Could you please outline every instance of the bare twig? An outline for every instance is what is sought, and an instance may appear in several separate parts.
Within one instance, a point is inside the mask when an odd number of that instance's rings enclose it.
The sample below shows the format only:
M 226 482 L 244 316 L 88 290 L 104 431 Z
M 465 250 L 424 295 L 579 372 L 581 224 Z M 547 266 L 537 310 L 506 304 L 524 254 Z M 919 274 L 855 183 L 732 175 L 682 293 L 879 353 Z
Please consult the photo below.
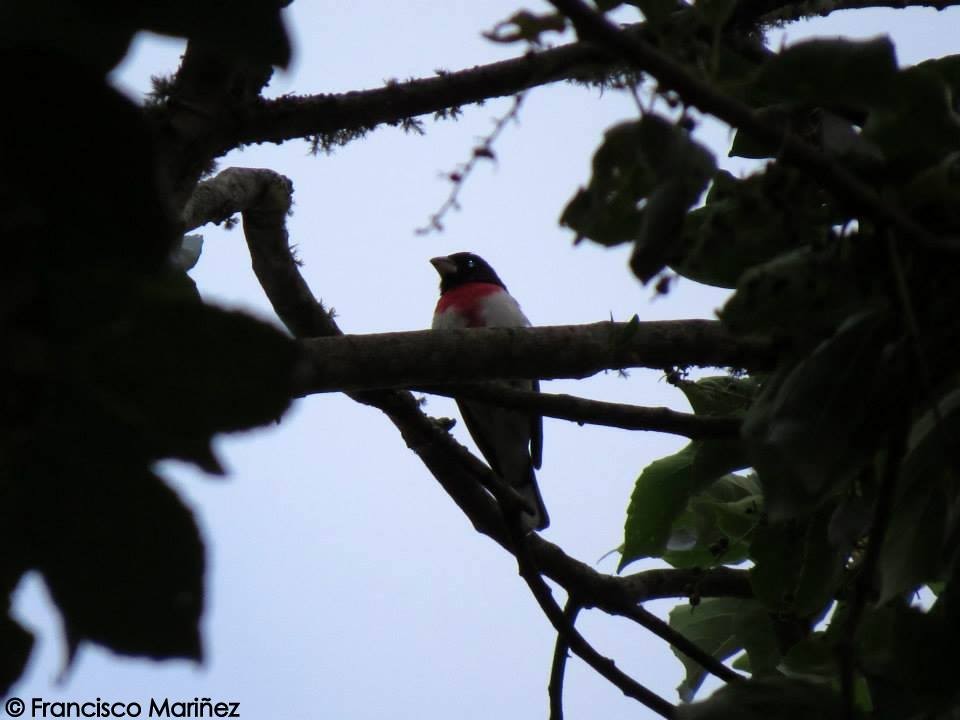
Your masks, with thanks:
M 425 226 L 416 229 L 416 233 L 420 235 L 428 234 L 432 231 L 443 231 L 442 222 L 447 213 L 453 209 L 459 210 L 459 195 L 464 184 L 475 168 L 480 160 L 495 160 L 493 147 L 497 139 L 509 122 L 516 119 L 526 93 L 519 93 L 514 96 L 514 101 L 508 112 L 495 121 L 493 130 L 478 143 L 474 148 L 469 159 L 457 167 L 454 171 L 447 173 L 447 177 L 451 184 L 451 188 L 448 197 L 436 212 L 432 214 Z
M 693 439 L 737 437 L 742 422 L 737 418 L 702 416 L 674 411 L 664 407 L 643 407 L 581 398 L 565 394 L 553 394 L 520 390 L 504 384 L 488 383 L 450 387 L 433 386 L 413 389 L 443 396 L 480 400 L 498 406 L 526 410 L 537 414 L 576 422 L 624 429 L 660 432 L 680 435 Z
M 569 645 L 563 635 L 558 633 L 551 665 L 551 672 L 548 687 L 548 692 L 550 712 L 549 720 L 563 720 L 563 704 L 562 700 L 565 671 L 568 657 Z M 572 597 L 567 600 L 563 611 L 564 616 L 571 627 L 575 627 L 576 619 L 581 607 Z
M 610 51 L 618 53 L 633 65 L 654 77 L 664 89 L 673 90 L 687 103 L 737 128 L 747 131 L 758 139 L 781 147 L 781 159 L 803 170 L 837 195 L 851 202 L 866 215 L 897 229 L 906 238 L 925 247 L 955 251 L 960 249 L 960 243 L 956 239 L 936 236 L 866 185 L 839 163 L 779 125 L 763 119 L 749 106 L 725 94 L 692 74 L 683 66 L 635 34 L 625 33 L 581 0 L 550 0 L 551 4 L 572 20 L 581 38 L 594 41 Z

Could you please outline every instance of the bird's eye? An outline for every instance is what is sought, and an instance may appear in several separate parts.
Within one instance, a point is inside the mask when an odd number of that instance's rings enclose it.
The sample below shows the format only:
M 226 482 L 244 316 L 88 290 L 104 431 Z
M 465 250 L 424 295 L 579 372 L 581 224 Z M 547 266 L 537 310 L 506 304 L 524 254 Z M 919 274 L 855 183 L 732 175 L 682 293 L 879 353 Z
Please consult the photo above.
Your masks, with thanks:
M 466 267 L 469 269 L 475 267 L 476 262 L 472 259 L 468 259 L 466 262 Z

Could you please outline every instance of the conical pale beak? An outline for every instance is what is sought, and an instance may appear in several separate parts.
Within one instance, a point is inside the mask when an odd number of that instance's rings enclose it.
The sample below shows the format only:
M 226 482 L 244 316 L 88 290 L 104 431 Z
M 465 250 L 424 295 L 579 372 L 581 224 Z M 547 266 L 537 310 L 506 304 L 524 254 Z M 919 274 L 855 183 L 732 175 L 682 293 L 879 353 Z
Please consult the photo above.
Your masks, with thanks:
M 442 277 L 456 273 L 457 269 L 456 264 L 448 257 L 442 256 L 432 258 L 429 262 L 432 264 L 439 274 Z

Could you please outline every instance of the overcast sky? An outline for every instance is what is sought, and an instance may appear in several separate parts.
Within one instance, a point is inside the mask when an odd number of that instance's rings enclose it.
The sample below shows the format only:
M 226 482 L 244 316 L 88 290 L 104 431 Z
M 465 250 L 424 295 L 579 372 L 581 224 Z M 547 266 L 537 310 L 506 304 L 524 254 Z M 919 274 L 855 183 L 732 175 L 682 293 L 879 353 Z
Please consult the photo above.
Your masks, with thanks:
M 239 700 L 244 718 L 535 718 L 547 715 L 546 685 L 555 636 L 506 553 L 476 533 L 380 413 L 333 394 L 300 401 L 277 427 L 220 440 L 217 447 L 231 473 L 226 480 L 207 477 L 188 466 L 166 462 L 161 469 L 196 512 L 208 549 L 205 663 L 135 661 L 86 646 L 61 684 L 57 682 L 65 655 L 58 619 L 40 582 L 29 577 L 17 592 L 16 616 L 38 636 L 26 677 L 12 691 L 22 698 L 146 701 L 150 698 Z M 425 137 L 386 127 L 327 156 L 311 157 L 304 141 L 231 153 L 219 166 L 271 167 L 294 180 L 296 205 L 288 228 L 314 292 L 335 309 L 345 332 L 361 333 L 428 328 L 439 282 L 428 258 L 462 249 L 477 252 L 494 266 L 535 324 L 569 324 L 609 320 L 711 317 L 726 294 L 682 280 L 666 298 L 656 298 L 627 271 L 628 248 L 605 250 L 585 243 L 575 247 L 556 221 L 569 196 L 589 177 L 591 157 L 606 127 L 637 114 L 633 100 L 622 94 L 558 85 L 530 91 L 519 116 L 495 146 L 498 161 L 482 164 L 461 193 L 462 211 L 448 216 L 444 234 L 415 235 L 446 197 L 448 185 L 440 176 L 468 158 L 473 145 L 509 107 L 509 99 L 465 108 L 460 122 L 425 120 Z M 287 9 L 296 55 L 290 71 L 276 74 L 269 94 L 336 92 L 376 87 L 386 80 L 426 76 L 515 56 L 523 48 L 491 44 L 479 34 L 519 8 L 514 1 L 301 2 Z M 621 543 L 625 510 L 636 476 L 647 463 L 682 447 L 682 439 L 547 420 L 540 483 L 553 523 L 544 536 L 606 573 L 615 570 L 616 557 L 600 558 Z M 815 33 L 863 37 L 892 32 L 902 65 L 960 51 L 956 35 L 960 13 L 954 9 L 846 13 L 784 32 L 788 42 Z M 585 612 L 578 624 L 589 640 L 650 688 L 674 702 L 682 668 L 662 642 L 627 622 Z M 253 275 L 240 232 L 204 228 L 205 249 L 193 276 L 207 299 L 272 317 Z M 654 371 L 634 371 L 625 379 L 611 373 L 578 382 L 545 382 L 544 390 L 687 410 L 684 400 Z M 570 661 L 565 696 L 568 717 L 652 717 L 575 659 Z M 149 88 L 149 77 L 175 70 L 182 43 L 143 36 L 116 75 L 118 85 L 135 97 Z M 730 136 L 720 125 L 703 125 L 699 134 L 735 172 L 745 168 L 724 159 Z M 453 402 L 430 398 L 427 412 L 456 417 Z M 653 603 L 658 613 L 674 603 Z M 460 426 L 456 437 L 472 445 Z

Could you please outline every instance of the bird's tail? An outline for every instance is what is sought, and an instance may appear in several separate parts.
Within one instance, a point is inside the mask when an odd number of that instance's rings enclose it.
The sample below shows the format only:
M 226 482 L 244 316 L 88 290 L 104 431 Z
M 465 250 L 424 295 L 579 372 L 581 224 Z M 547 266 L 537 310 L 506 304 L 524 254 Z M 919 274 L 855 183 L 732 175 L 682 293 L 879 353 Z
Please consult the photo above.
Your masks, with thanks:
M 522 513 L 521 522 L 526 532 L 544 530 L 549 526 L 550 520 L 541 494 L 533 467 L 529 469 L 529 479 L 521 485 L 515 488 L 529 507 Z

